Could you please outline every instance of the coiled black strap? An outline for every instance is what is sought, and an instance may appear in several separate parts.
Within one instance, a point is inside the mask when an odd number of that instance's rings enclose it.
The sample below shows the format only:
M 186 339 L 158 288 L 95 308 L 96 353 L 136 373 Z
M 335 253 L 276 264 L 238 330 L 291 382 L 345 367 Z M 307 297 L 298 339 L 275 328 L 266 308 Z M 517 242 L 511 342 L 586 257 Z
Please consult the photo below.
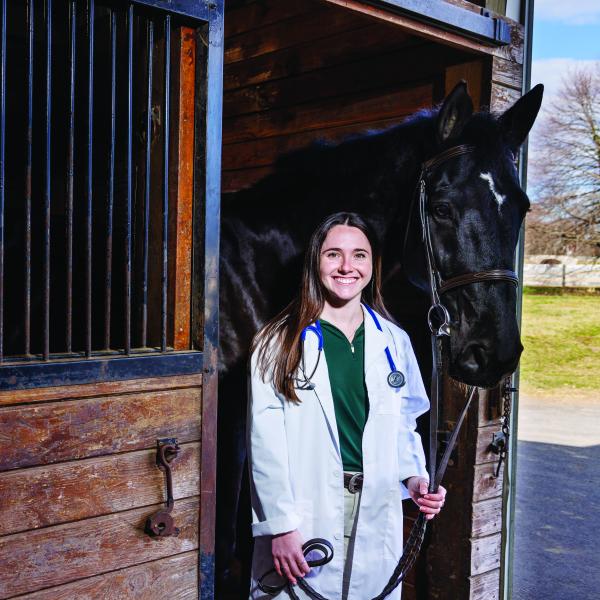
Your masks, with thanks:
M 318 552 L 322 555 L 320 557 L 307 560 L 307 564 L 312 568 L 324 565 L 328 563 L 333 559 L 334 553 L 332 544 L 327 540 L 320 538 L 313 538 L 304 543 L 302 547 L 303 553 L 306 558 L 311 552 Z M 277 571 L 273 568 L 263 574 L 259 579 L 257 583 L 260 590 L 265 593 L 272 596 L 276 596 L 285 589 L 293 600 L 300 600 L 293 588 L 292 582 L 286 581 L 275 585 L 264 583 L 266 579 Z M 328 600 L 317 592 L 301 577 L 297 579 L 297 585 L 308 595 L 315 600 Z

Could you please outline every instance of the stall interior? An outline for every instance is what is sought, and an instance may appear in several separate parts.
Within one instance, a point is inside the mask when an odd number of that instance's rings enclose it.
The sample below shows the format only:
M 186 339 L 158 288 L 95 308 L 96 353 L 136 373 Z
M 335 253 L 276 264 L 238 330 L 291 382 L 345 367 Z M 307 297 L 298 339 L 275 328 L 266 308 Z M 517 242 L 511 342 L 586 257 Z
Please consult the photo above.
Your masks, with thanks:
M 490 66 L 487 59 L 470 51 L 428 39 L 411 30 L 324 0 L 254 0 L 230 0 L 226 6 L 222 170 L 222 188 L 227 194 L 248 188 L 273 172 L 276 160 L 283 155 L 319 140 L 337 141 L 360 132 L 383 129 L 397 124 L 416 111 L 439 103 L 458 80 L 466 77 L 475 106 L 480 107 L 489 103 L 489 88 L 485 84 Z M 429 366 L 429 339 L 426 321 L 427 299 L 412 288 L 400 276 L 386 290 L 386 302 L 396 318 L 409 331 L 426 379 Z M 427 597 L 426 561 L 421 559 L 404 586 L 404 598 Z M 405 532 L 406 536 L 417 512 L 407 506 Z M 428 433 L 426 423 L 419 426 L 425 440 Z M 226 202 L 236 202 L 234 193 Z

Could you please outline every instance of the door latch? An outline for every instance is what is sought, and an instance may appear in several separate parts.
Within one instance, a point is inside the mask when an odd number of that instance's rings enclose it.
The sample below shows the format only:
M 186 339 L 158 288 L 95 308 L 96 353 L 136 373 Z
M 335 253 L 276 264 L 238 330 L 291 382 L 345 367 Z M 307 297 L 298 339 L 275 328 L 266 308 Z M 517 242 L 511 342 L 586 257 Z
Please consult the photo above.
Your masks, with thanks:
M 167 501 L 166 506 L 147 518 L 145 526 L 145 532 L 152 536 L 165 537 L 173 535 L 177 536 L 180 531 L 175 525 L 171 514 L 174 504 L 171 463 L 178 455 L 180 449 L 176 438 L 164 438 L 157 440 L 157 450 L 156 463 L 158 467 L 165 469 L 167 490 Z
M 495 454 L 499 456 L 495 475 L 496 479 L 499 475 L 500 469 L 503 461 L 505 460 L 507 451 L 507 436 L 502 430 L 493 434 L 492 442 L 490 444 L 489 449 Z

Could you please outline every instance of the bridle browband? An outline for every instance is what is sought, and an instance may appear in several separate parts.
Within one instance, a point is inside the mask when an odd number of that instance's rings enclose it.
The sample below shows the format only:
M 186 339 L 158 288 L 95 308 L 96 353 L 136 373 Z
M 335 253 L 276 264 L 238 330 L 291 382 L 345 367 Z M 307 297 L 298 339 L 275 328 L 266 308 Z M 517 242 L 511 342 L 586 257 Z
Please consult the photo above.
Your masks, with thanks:
M 432 367 L 430 405 L 429 492 L 434 494 L 438 490 L 461 427 L 477 388 L 469 385 L 467 401 L 458 418 L 439 464 L 437 460 L 439 407 L 443 384 L 442 339 L 450 336 L 450 316 L 439 296 L 455 288 L 482 282 L 508 282 L 518 285 L 518 277 L 514 271 L 505 269 L 494 269 L 458 275 L 444 280 L 435 262 L 429 219 L 427 196 L 427 180 L 432 171 L 441 164 L 453 158 L 474 152 L 475 147 L 471 145 L 457 145 L 443 151 L 422 164 L 417 186 L 420 218 L 428 271 L 431 305 L 428 312 L 428 319 L 431 335 L 433 362 Z M 411 530 L 398 565 L 381 593 L 371 600 L 384 600 L 403 580 L 417 559 L 426 531 L 427 521 L 424 514 L 420 513 Z M 315 561 L 314 565 L 323 565 L 333 559 L 333 549 L 327 541 L 314 538 L 303 545 L 305 555 L 314 550 L 319 550 L 324 557 Z M 267 586 L 263 580 L 272 570 L 263 575 L 258 582 L 259 589 L 273 596 L 286 589 L 292 599 L 299 599 L 289 582 L 279 586 Z M 302 579 L 298 577 L 298 584 L 308 596 L 316 600 L 327 600 Z M 414 196 L 409 211 L 405 248 L 412 219 Z

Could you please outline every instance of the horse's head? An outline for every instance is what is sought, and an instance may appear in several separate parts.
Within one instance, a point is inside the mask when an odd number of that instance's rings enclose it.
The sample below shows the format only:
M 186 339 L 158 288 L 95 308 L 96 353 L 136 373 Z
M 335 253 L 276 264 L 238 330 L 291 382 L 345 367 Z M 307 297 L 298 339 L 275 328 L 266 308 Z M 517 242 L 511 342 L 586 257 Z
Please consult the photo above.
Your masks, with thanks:
M 431 118 L 431 136 L 436 138 L 424 160 L 430 159 L 449 148 L 466 144 L 473 150 L 444 160 L 426 174 L 426 204 L 434 261 L 443 281 L 461 275 L 498 269 L 513 270 L 519 232 L 530 201 L 521 188 L 515 164 L 515 156 L 533 124 L 541 104 L 543 89 L 541 85 L 536 86 L 498 118 L 484 112 L 473 114 L 473 105 L 462 81 L 445 100 L 440 110 Z M 440 302 L 447 307 L 451 321 L 451 332 L 449 344 L 450 376 L 467 384 L 489 387 L 498 383 L 503 376 L 512 372 L 517 366 L 522 349 L 516 317 L 517 289 L 510 281 L 495 280 L 465 284 L 442 293 Z M 404 263 L 409 279 L 420 288 L 429 291 L 426 261 L 417 197 L 414 202 L 406 240 Z

